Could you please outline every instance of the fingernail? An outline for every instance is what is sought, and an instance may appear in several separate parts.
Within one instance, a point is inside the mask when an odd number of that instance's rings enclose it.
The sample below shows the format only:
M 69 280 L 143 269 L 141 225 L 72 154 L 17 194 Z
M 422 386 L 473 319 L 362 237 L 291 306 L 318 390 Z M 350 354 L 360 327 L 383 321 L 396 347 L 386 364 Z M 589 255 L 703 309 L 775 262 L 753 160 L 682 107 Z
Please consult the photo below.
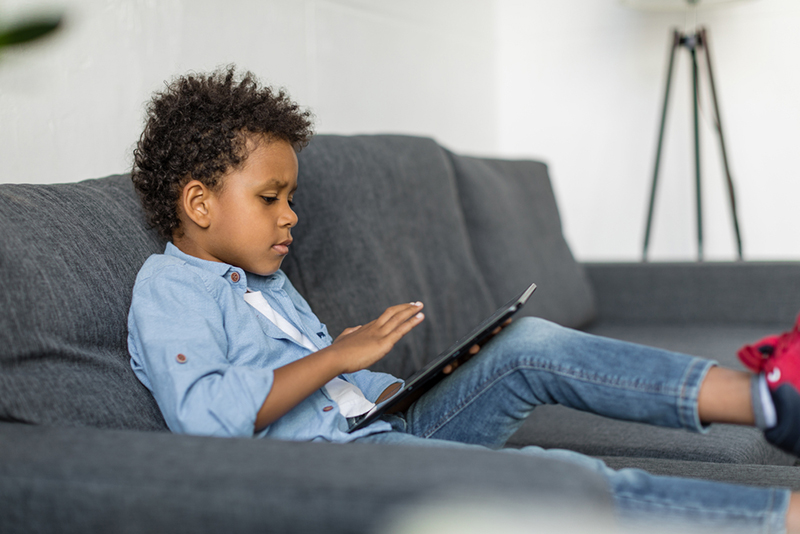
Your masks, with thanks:
M 424 314 L 421 312 L 417 314 L 416 315 L 415 317 L 419 319 L 423 319 L 424 318 Z
M 415 301 L 417 302 L 413 302 L 410 304 L 418 307 L 423 305 L 422 304 L 420 301 L 419 301 Z

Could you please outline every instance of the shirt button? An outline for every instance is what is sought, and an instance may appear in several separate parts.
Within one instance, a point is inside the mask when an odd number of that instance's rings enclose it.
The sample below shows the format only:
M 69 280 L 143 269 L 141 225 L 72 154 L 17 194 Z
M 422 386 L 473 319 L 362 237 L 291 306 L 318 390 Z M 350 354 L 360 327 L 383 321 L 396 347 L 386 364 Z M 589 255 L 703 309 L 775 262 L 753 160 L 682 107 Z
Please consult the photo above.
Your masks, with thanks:
M 333 408 L 333 406 L 328 405 L 330 406 L 325 406 L 323 409 L 324 412 L 328 412 L 332 410 Z
M 182 364 L 187 362 L 187 357 L 183 354 L 179 353 L 176 357 L 177 362 Z
M 239 281 L 240 280 L 240 276 L 237 272 L 233 272 L 231 275 L 231 280 L 235 283 Z

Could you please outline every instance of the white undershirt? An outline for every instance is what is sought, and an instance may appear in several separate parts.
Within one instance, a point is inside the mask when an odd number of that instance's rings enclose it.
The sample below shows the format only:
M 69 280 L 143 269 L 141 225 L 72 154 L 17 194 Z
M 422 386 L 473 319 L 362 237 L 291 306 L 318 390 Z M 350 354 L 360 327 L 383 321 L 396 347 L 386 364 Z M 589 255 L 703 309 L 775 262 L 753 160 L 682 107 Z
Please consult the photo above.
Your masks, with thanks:
M 338 404 L 340 413 L 345 417 L 355 417 L 371 410 L 376 405 L 367 399 L 359 388 L 341 378 L 335 377 L 324 386 L 328 394 Z M 253 292 L 248 289 L 244 296 L 244 300 L 294 340 L 312 352 L 316 352 L 317 348 L 310 339 L 306 336 L 274 309 L 269 304 L 260 291 Z

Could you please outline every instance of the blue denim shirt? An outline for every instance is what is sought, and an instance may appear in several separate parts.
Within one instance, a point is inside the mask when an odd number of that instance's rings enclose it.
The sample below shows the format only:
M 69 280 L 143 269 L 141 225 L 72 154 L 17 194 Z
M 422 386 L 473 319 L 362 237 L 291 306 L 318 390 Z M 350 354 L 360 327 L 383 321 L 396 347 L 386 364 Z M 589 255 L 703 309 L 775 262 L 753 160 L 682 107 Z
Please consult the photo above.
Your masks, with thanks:
M 265 278 L 227 264 L 203 260 L 186 254 L 169 242 L 163 255 L 152 255 L 141 268 L 136 279 L 128 321 L 128 343 L 132 367 L 139 380 L 152 392 L 169 427 L 173 432 L 221 436 L 253 436 L 256 416 L 272 387 L 274 370 L 308 355 L 310 351 L 296 342 L 265 317 L 245 302 L 243 296 L 247 288 L 262 293 L 271 306 L 309 338 L 319 350 L 332 344 L 331 336 L 281 270 Z M 346 433 L 348 423 L 322 387 L 257 435 L 289 440 L 347 442 L 362 436 L 391 429 L 389 424 L 381 421 L 351 434 Z M 373 402 L 390 385 L 400 380 L 388 374 L 361 371 L 340 376 L 359 388 Z

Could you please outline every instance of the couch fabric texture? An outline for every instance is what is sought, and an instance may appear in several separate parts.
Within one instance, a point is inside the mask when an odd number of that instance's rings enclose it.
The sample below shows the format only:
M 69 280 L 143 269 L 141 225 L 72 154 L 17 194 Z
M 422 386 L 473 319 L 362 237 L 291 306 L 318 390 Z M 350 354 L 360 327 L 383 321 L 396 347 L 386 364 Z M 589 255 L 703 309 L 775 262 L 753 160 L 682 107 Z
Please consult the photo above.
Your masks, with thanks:
M 503 492 L 540 501 L 550 495 L 579 500 L 602 515 L 611 505 L 602 479 L 569 465 L 536 462 L 510 454 L 298 443 L 169 435 L 153 399 L 129 369 L 126 320 L 135 273 L 150 254 L 163 252 L 164 244 L 145 222 L 128 174 L 77 183 L 54 185 L 0 184 L 0 457 L 0 532 L 99 531 L 125 526 L 126 531 L 252 532 L 378 532 L 376 520 L 437 495 L 482 495 Z M 318 136 L 301 153 L 295 242 L 282 267 L 335 337 L 343 328 L 370 321 L 390 305 L 419 299 L 426 304 L 426 321 L 373 368 L 406 378 L 532 281 L 540 286 L 523 313 L 603 335 L 718 359 L 724 365 L 737 366 L 734 353 L 741 344 L 789 327 L 800 305 L 800 264 L 579 264 L 573 257 L 564 237 L 545 163 L 459 156 L 422 137 L 378 136 Z M 555 406 L 539 407 L 508 444 L 568 448 L 605 458 L 612 467 L 640 467 L 660 473 L 800 488 L 794 458 L 772 447 L 753 429 L 718 424 L 706 436 L 609 420 Z M 364 505 L 348 509 L 335 495 L 347 494 Z
M 150 430 L 167 429 L 153 398 L 131 373 L 127 348 L 127 310 L 133 281 L 144 257 L 163 250 L 163 244 L 145 224 L 128 175 L 73 184 L 51 185 L 4 185 L 0 194 L 0 226 L 4 230 L 0 245 L 0 307 L 0 409 L 0 419 L 22 423 Z

